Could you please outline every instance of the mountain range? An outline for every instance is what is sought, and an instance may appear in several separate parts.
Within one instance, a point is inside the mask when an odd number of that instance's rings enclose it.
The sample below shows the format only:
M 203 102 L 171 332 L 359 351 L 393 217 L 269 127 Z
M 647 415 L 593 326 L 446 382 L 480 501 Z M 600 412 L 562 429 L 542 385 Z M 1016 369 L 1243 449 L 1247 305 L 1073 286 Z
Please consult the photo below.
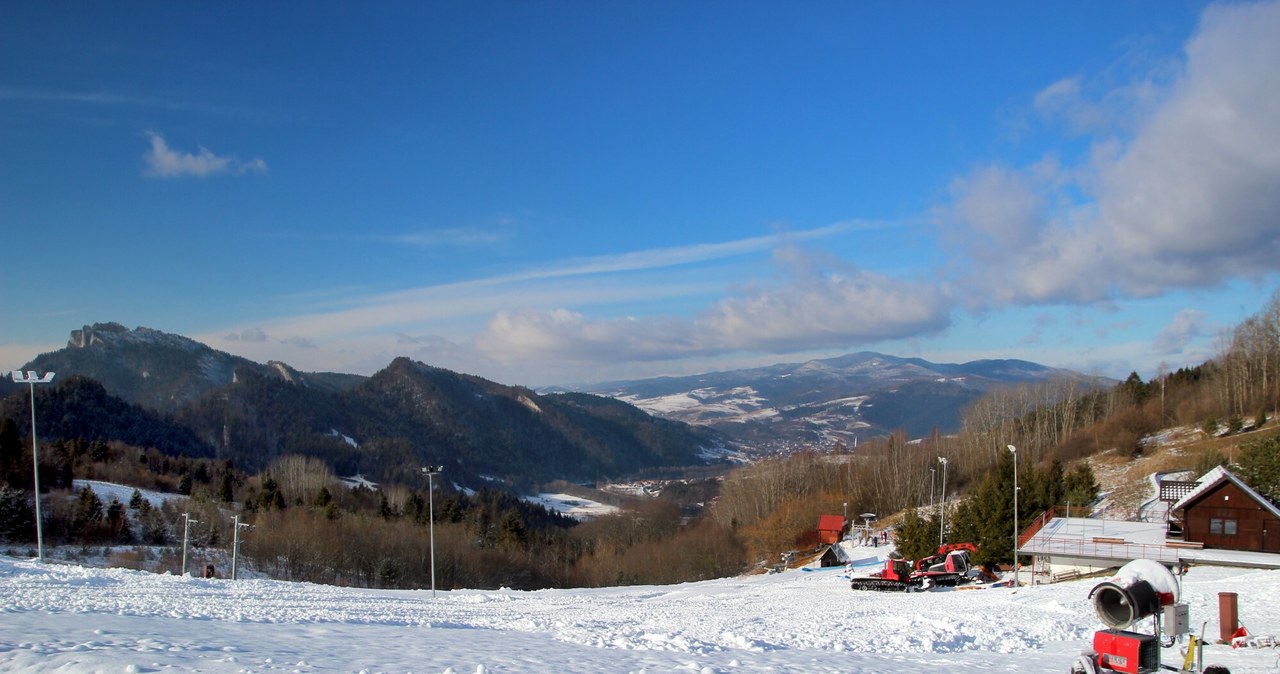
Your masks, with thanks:
M 833 358 L 689 376 L 613 382 L 584 387 L 586 391 L 627 401 L 656 415 L 712 428 L 734 443 L 769 452 L 783 452 L 802 447 L 856 446 L 859 438 L 882 437 L 900 430 L 917 439 L 935 432 L 952 433 L 959 429 L 965 408 L 993 387 L 1017 385 L 1068 377 L 1092 385 L 1104 385 L 1107 381 L 1022 360 L 981 360 L 958 364 L 939 364 L 916 358 L 902 358 L 864 351 Z
M 866 352 L 821 360 L 687 376 L 613 382 L 569 390 L 534 391 L 399 358 L 372 376 L 299 371 L 281 362 L 258 363 L 214 349 L 186 337 L 147 328 L 101 323 L 72 331 L 65 348 L 38 356 L 23 369 L 58 373 L 58 380 L 40 397 L 41 438 L 100 437 L 177 454 L 230 459 L 243 470 L 260 470 L 284 454 L 322 457 L 341 474 L 364 474 L 378 480 L 413 481 L 422 465 L 444 465 L 456 484 L 476 488 L 493 481 L 526 486 L 557 479 L 591 481 L 706 463 L 733 450 L 749 455 L 781 453 L 807 447 L 856 446 L 859 440 L 904 431 L 912 437 L 957 431 L 964 408 L 992 387 L 1082 375 L 1019 360 L 987 360 L 949 365 Z M 24 396 L 6 395 L 0 413 L 25 428 Z M 26 389 L 4 380 L 0 395 Z
M 65 348 L 38 356 L 22 369 L 58 373 L 53 386 L 37 388 L 41 440 L 74 437 L 120 440 L 172 453 L 232 460 L 239 468 L 256 472 L 283 454 L 319 456 L 344 475 L 360 473 L 377 479 L 415 484 L 424 465 L 442 465 L 456 485 L 475 488 L 494 482 L 525 487 L 556 479 L 587 481 L 632 475 L 645 470 L 705 464 L 707 453 L 719 449 L 720 441 L 712 431 L 650 415 L 629 404 L 610 398 L 578 393 L 543 394 L 399 358 L 372 376 L 301 372 L 277 362 L 261 364 L 219 351 L 185 337 L 146 328 L 129 329 L 116 323 L 101 323 L 73 331 Z M 0 406 L 0 415 L 13 419 L 21 428 L 29 428 L 24 395 L 8 395 Z M 27 387 L 7 382 L 2 392 L 25 391 Z

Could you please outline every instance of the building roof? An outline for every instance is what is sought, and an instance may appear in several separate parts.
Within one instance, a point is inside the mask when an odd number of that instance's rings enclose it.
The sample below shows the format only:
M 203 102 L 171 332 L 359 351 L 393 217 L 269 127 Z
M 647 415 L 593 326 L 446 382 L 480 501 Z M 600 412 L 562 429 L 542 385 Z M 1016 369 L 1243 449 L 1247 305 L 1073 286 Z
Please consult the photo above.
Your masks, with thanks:
M 1151 559 L 1167 563 L 1177 563 L 1180 551 L 1165 546 L 1165 528 L 1163 523 L 1117 521 L 1104 519 L 1055 517 L 1048 522 L 1029 539 L 1019 544 L 1018 553 L 1023 554 L 1070 557 L 1090 559 L 1127 561 L 1135 559 Z
M 1218 466 L 1201 477 L 1199 481 L 1200 485 L 1186 495 L 1172 506 L 1171 510 L 1181 510 L 1192 504 L 1213 489 L 1227 481 L 1231 482 L 1240 488 L 1253 499 L 1270 512 L 1275 517 L 1280 518 L 1280 509 L 1222 466 Z
M 844 527 L 844 518 L 836 515 L 820 515 L 817 529 L 820 531 L 843 531 Z

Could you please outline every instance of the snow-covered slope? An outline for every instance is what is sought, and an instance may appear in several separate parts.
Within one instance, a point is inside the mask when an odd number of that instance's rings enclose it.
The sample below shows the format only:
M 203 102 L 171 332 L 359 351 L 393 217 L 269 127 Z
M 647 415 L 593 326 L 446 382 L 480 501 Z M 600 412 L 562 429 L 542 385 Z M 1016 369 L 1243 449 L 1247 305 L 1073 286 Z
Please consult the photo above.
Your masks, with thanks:
M 1029 588 L 901 594 L 853 592 L 839 570 L 785 573 L 667 586 L 541 591 L 475 590 L 442 592 L 365 590 L 263 580 L 211 580 L 0 559 L 0 671 L 119 672 L 192 671 L 215 672 L 403 672 L 459 674 L 509 672 L 891 672 L 902 674 L 949 672 L 1063 672 L 1099 626 L 1087 598 L 1092 580 Z M 1196 629 L 1207 620 L 1209 634 L 1217 634 L 1217 593 L 1239 592 L 1241 620 L 1256 633 L 1280 632 L 1280 572 L 1201 567 L 1186 576 L 1184 590 Z M 1275 673 L 1278 650 L 1208 646 L 1205 660 L 1228 666 L 1234 674 Z

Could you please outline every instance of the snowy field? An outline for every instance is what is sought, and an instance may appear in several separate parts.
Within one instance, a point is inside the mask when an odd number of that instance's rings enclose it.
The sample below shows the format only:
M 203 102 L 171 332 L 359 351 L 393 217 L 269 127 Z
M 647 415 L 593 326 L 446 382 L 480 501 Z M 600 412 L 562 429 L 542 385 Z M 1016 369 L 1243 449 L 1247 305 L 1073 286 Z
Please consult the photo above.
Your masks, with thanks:
M 474 590 L 442 592 L 365 590 L 263 580 L 210 580 L 0 558 L 0 672 L 402 672 L 464 674 L 504 672 L 808 672 L 936 674 L 940 672 L 1065 672 L 1099 626 L 1086 596 L 1096 580 L 1032 588 L 960 590 L 913 594 L 853 592 L 840 571 L 799 571 L 668 586 L 524 592 Z M 1217 636 L 1217 592 L 1239 592 L 1241 621 L 1255 634 L 1280 633 L 1280 572 L 1198 566 L 1183 581 L 1195 629 L 1207 621 L 1209 634 Z M 1227 665 L 1234 674 L 1276 673 L 1280 649 L 1208 646 L 1205 662 Z M 1166 650 L 1166 662 L 1180 660 L 1175 649 Z
M 73 490 L 78 492 L 85 487 L 89 487 L 104 504 L 109 503 L 112 498 L 127 506 L 130 502 L 136 488 L 113 483 L 91 480 L 73 480 Z M 189 497 L 181 495 L 142 489 L 137 489 L 141 496 L 149 502 L 152 507 L 160 507 L 164 504 L 171 501 L 184 501 Z
M 577 520 L 584 520 L 602 516 L 616 514 L 620 511 L 618 507 L 601 503 L 587 498 L 560 493 L 542 493 L 534 497 L 525 497 L 524 501 L 542 506 L 552 511 Z

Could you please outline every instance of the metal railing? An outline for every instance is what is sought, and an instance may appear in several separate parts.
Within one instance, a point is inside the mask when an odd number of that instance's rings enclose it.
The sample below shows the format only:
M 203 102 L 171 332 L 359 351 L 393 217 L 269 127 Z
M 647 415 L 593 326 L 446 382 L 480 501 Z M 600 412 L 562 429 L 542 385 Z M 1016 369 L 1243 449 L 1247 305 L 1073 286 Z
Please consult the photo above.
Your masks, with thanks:
M 1020 547 L 1020 554 L 1052 554 L 1085 558 L 1108 559 L 1149 559 L 1161 562 L 1175 564 L 1179 562 L 1178 550 L 1157 544 L 1122 543 L 1104 542 L 1093 540 L 1064 538 L 1060 539 L 1048 538 L 1036 541 L 1034 545 Z

